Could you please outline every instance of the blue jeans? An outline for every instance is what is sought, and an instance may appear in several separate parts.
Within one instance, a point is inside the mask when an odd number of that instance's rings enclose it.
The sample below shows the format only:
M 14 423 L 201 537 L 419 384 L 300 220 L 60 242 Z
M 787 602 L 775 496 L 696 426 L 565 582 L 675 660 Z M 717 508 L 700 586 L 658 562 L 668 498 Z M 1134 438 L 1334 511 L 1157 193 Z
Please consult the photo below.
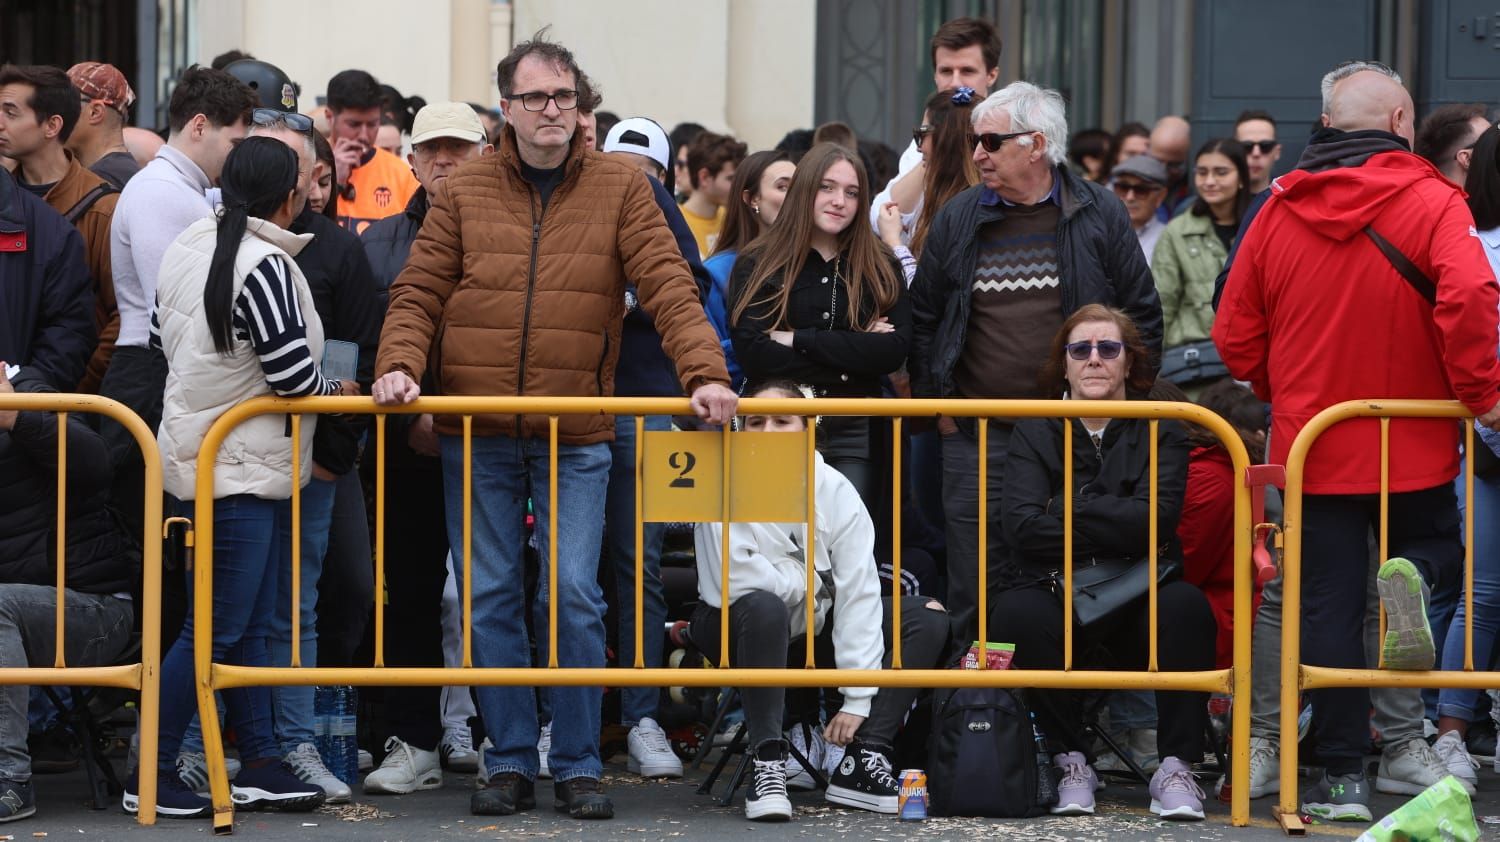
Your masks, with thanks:
M 606 502 L 605 541 L 614 572 L 618 637 L 618 664 L 628 669 L 635 664 L 635 549 L 634 526 L 636 517 L 635 476 L 636 453 L 635 420 L 634 416 L 617 416 Z M 643 529 L 642 589 L 643 663 L 648 669 L 662 666 L 662 643 L 667 611 L 660 574 L 660 558 L 665 525 L 660 523 L 645 523 Z M 626 687 L 621 690 L 621 724 L 629 729 L 643 718 L 656 716 L 661 692 L 657 687 Z M 671 430 L 671 422 L 667 416 L 647 416 L 643 427 L 647 432 Z
M 1474 509 L 1473 656 L 1475 668 L 1482 670 L 1490 668 L 1500 630 L 1500 521 L 1500 478 L 1476 478 L 1474 484 Z M 1462 670 L 1464 660 L 1464 633 L 1466 606 L 1460 594 L 1444 639 L 1440 640 L 1441 670 Z M 1483 695 L 1477 690 L 1444 688 L 1437 693 L 1436 715 L 1462 718 L 1467 721 L 1476 719 Z M 1463 476 L 1455 482 L 1461 517 L 1466 505 Z
M 538 616 L 544 617 L 551 597 L 548 578 L 548 522 L 553 503 L 548 494 L 548 441 L 497 436 L 472 439 L 472 649 L 476 667 L 530 667 L 532 662 L 526 631 L 523 557 L 526 504 L 530 492 L 535 512 L 542 570 L 536 600 Z M 561 667 L 604 667 L 603 594 L 596 580 L 610 462 L 608 444 L 558 447 L 558 575 L 558 662 Z M 532 687 L 476 687 L 480 710 L 493 745 L 483 757 L 489 776 L 512 772 L 534 780 L 540 766 L 536 746 L 539 735 L 536 701 Z M 601 687 L 553 687 L 548 689 L 553 727 L 549 767 L 558 782 L 581 777 L 599 778 L 603 771 L 599 753 Z M 463 438 L 447 435 L 440 437 L 448 536 L 452 547 L 463 547 Z M 545 663 L 548 646 L 548 624 L 541 622 L 535 632 L 540 661 Z M 462 588 L 462 551 L 455 552 L 455 573 Z
M 327 551 L 337 482 L 312 478 L 301 492 L 301 573 L 299 603 L 299 628 L 301 664 L 305 667 L 317 666 L 317 622 L 316 607 L 323 562 Z M 313 742 L 315 688 L 310 686 L 273 687 L 272 694 L 275 711 L 275 733 L 284 755 L 300 744 Z M 291 556 L 288 552 L 279 571 L 271 633 L 270 653 L 271 663 L 277 666 L 289 666 L 291 661 Z
M 268 644 L 279 572 L 288 562 L 290 543 L 290 500 L 267 500 L 248 495 L 235 495 L 215 500 L 214 510 L 212 659 L 216 662 L 247 666 L 270 665 Z M 158 765 L 165 773 L 176 774 L 175 762 L 187 725 L 197 712 L 193 647 L 195 616 L 190 610 L 179 636 L 163 660 L 161 671 L 161 717 Z M 222 690 L 229 727 L 234 730 L 241 757 L 247 761 L 281 756 L 274 738 L 271 691 L 267 686 Z M 194 512 L 192 502 L 172 499 L 172 513 L 190 518 Z M 194 590 L 192 571 L 187 574 L 190 601 Z

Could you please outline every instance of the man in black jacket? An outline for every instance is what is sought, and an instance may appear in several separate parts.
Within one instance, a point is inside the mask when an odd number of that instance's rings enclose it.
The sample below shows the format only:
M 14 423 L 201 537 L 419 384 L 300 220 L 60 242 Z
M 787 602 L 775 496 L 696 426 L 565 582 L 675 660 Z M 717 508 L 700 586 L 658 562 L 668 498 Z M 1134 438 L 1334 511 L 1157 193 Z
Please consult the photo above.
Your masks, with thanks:
M 386 530 L 386 655 L 389 666 L 436 666 L 443 663 L 441 604 L 447 573 L 448 546 L 441 469 L 432 415 L 391 415 L 387 421 L 386 452 L 387 510 L 400 513 L 399 527 Z M 403 212 L 372 223 L 360 238 L 372 266 L 382 311 L 390 284 L 401 271 L 428 211 L 428 194 L 438 183 L 461 165 L 493 152 L 476 113 L 465 103 L 429 103 L 414 118 L 410 162 L 421 186 Z M 365 778 L 365 792 L 400 794 L 441 785 L 441 764 L 469 772 L 479 764 L 467 728 L 444 731 L 440 714 L 441 690 L 436 687 L 390 687 L 386 691 L 388 741 L 386 762 Z M 435 393 L 431 383 L 424 379 L 424 393 Z
M 0 521 L 0 668 L 52 666 L 55 660 L 56 582 L 56 491 L 58 428 L 55 414 L 35 411 L 0 411 Z M 123 537 L 106 507 L 112 476 L 105 443 L 80 415 L 69 415 L 66 440 L 68 505 L 65 610 L 65 661 L 68 666 L 106 665 L 118 659 L 131 644 L 134 617 L 132 598 L 139 572 L 139 552 Z M 36 812 L 26 738 L 29 689 L 25 684 L 0 686 L 0 823 L 23 818 Z M 55 392 L 35 371 L 22 368 L 13 381 L 0 369 L 0 396 L 16 392 Z
M 319 628 L 336 631 L 342 639 L 363 634 L 363 620 L 373 603 L 373 575 L 361 484 L 355 468 L 365 417 L 321 416 L 313 440 L 313 475 L 301 492 L 301 581 L 299 629 L 301 661 L 305 666 L 319 665 Z M 261 108 L 254 113 L 249 134 L 272 136 L 285 142 L 299 154 L 298 196 L 304 204 L 290 226 L 291 233 L 313 237 L 295 259 L 307 280 L 327 339 L 353 343 L 361 348 L 356 376 L 366 386 L 371 380 L 380 322 L 376 286 L 358 238 L 305 205 L 315 159 L 310 122 L 300 116 Z M 352 796 L 348 787 L 327 771 L 313 744 L 313 687 L 286 687 L 275 690 L 275 731 L 288 765 L 305 782 L 321 786 L 330 802 L 346 801 Z M 291 596 L 290 571 L 286 569 L 280 579 L 271 644 L 272 663 L 290 664 Z M 318 619 L 318 593 L 337 578 L 338 602 L 349 610 L 346 617 Z M 337 520 L 340 543 L 334 548 L 330 539 Z
M 1086 303 L 1102 303 L 1125 311 L 1136 325 L 1156 361 L 1161 354 L 1162 316 L 1155 285 L 1122 203 L 1105 189 L 1072 176 L 1065 167 L 1067 128 L 1063 101 L 1059 93 L 1019 81 L 992 95 L 974 109 L 972 120 L 977 140 L 973 154 L 983 182 L 951 200 L 934 218 L 911 291 L 914 325 L 909 366 L 916 397 L 1039 398 L 1048 394 L 1036 375 L 1053 337 L 1068 315 Z M 985 558 L 993 583 L 1005 561 L 998 512 L 1010 423 L 990 423 L 988 441 L 988 547 L 978 547 L 977 426 L 971 421 L 942 418 L 944 500 L 947 515 L 948 607 L 960 639 L 973 640 L 978 596 L 978 563 Z

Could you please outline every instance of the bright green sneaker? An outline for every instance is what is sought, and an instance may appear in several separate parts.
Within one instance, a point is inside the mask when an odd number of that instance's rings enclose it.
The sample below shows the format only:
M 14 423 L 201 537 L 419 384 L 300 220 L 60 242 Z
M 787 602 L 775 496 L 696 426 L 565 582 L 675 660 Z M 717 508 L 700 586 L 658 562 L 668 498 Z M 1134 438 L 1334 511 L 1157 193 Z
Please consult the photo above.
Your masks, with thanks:
M 1434 664 L 1435 651 L 1432 633 L 1428 623 L 1422 577 L 1413 563 L 1405 558 L 1395 557 L 1380 566 L 1377 582 L 1379 594 L 1387 619 L 1387 628 L 1382 649 L 1385 668 L 1397 670 L 1431 670 Z

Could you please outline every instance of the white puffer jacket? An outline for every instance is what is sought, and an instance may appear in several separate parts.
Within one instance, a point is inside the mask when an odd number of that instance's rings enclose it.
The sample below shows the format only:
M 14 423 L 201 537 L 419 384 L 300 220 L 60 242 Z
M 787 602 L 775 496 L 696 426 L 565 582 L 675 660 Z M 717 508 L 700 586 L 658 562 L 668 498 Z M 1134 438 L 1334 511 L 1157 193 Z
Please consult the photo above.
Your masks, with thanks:
M 217 220 L 210 217 L 191 224 L 165 252 L 158 278 L 156 312 L 163 350 L 169 366 L 158 443 L 163 461 L 165 491 L 181 500 L 195 500 L 198 452 L 209 428 L 228 408 L 253 397 L 273 394 L 254 350 L 247 341 L 236 339 L 228 356 L 220 355 L 215 349 L 204 308 L 204 292 L 217 238 Z M 291 496 L 291 444 L 289 420 L 285 415 L 264 415 L 247 420 L 227 435 L 214 466 L 214 498 L 246 494 L 268 499 L 285 499 Z M 234 262 L 232 299 L 237 300 L 249 273 L 269 256 L 285 257 L 306 326 L 307 347 L 315 360 L 321 358 L 325 335 L 305 278 L 293 260 L 313 235 L 294 235 L 267 221 L 251 217 Z M 304 416 L 301 437 L 301 478 L 305 485 L 311 474 L 311 451 L 317 416 Z

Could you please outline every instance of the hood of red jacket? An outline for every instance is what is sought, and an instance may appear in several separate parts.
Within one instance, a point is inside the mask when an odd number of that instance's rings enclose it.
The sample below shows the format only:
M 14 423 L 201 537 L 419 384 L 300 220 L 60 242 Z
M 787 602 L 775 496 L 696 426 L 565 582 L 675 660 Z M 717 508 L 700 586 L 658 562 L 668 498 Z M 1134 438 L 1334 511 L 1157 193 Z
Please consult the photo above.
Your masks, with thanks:
M 1336 241 L 1344 241 L 1358 234 L 1383 212 L 1389 202 L 1425 179 L 1436 179 L 1445 186 L 1449 183 L 1433 165 L 1417 155 L 1400 150 L 1374 155 L 1362 166 L 1337 168 L 1315 173 L 1297 170 L 1276 179 L 1271 188 L 1274 196 L 1288 211 L 1302 220 L 1311 228 Z

